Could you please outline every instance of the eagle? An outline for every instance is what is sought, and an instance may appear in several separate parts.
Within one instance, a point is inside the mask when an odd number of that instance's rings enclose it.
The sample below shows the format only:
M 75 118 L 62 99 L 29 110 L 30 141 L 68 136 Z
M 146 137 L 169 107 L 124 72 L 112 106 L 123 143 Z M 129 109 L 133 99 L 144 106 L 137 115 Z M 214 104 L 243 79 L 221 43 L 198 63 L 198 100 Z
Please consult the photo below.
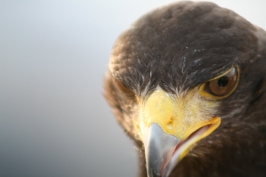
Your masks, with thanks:
M 259 27 L 252 24 L 242 17 L 234 12 L 210 2 L 187 2 L 183 1 L 159 8 L 148 13 L 135 22 L 132 26 L 120 35 L 114 45 L 110 58 L 109 66 L 104 82 L 105 96 L 119 123 L 135 143 L 139 153 L 140 177 L 237 177 L 266 176 L 266 37 L 265 31 Z

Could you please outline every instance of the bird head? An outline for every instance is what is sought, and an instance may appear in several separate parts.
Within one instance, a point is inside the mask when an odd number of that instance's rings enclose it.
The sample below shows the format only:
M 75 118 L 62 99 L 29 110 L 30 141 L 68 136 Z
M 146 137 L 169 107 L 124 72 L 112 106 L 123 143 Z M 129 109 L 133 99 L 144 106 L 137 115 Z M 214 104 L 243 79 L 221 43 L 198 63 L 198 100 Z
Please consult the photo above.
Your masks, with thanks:
M 114 46 L 105 82 L 105 95 L 122 127 L 137 143 L 145 152 L 147 175 L 151 177 L 161 176 L 165 177 L 170 175 L 179 163 L 190 156 L 198 157 L 206 155 L 212 148 L 223 147 L 223 137 L 231 136 L 223 132 L 232 132 L 240 127 L 239 125 L 248 122 L 252 119 L 251 113 L 261 112 L 261 108 L 253 106 L 255 102 L 262 102 L 264 94 L 265 56 L 266 36 L 263 30 L 254 26 L 234 12 L 211 3 L 203 2 L 179 2 L 153 11 L 142 17 L 120 36 Z

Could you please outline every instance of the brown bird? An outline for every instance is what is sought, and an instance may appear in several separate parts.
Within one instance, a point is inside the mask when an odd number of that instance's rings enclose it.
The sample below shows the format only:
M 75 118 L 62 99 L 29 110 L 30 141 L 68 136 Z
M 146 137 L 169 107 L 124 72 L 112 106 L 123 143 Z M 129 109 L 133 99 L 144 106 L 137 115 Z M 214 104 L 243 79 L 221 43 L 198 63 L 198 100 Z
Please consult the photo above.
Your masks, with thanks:
M 105 83 L 105 95 L 119 122 L 128 135 L 133 139 L 139 149 L 141 176 L 158 177 L 207 177 L 266 176 L 266 170 L 266 65 L 266 32 L 258 27 L 253 25 L 242 17 L 232 11 L 218 6 L 209 2 L 179 2 L 155 10 L 142 17 L 120 36 L 114 46 Z

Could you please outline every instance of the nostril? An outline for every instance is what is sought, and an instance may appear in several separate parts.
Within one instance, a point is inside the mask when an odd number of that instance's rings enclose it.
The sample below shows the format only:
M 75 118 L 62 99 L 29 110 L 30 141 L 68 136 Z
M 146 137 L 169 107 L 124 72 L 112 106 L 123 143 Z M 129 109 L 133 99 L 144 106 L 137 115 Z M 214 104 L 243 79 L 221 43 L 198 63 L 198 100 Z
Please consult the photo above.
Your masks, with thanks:
M 168 120 L 167 127 L 168 129 L 172 129 L 173 119 L 173 117 L 170 117 L 169 122 Z

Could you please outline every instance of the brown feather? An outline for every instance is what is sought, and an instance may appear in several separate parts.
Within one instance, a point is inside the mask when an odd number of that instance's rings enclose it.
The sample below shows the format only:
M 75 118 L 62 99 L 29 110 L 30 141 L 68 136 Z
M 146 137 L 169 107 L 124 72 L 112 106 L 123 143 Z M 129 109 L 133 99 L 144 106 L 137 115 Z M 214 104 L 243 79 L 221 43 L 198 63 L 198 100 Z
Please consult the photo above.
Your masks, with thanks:
M 137 137 L 132 121 L 133 116 L 138 116 L 138 109 L 137 98 L 147 96 L 158 86 L 168 92 L 173 93 L 192 89 L 224 72 L 233 66 L 238 65 L 240 69 L 240 81 L 236 90 L 230 97 L 222 100 L 217 114 L 222 118 L 222 124 L 213 134 L 200 141 L 194 148 L 176 167 L 170 176 L 190 177 L 251 176 L 266 176 L 266 170 L 266 76 L 266 35 L 265 31 L 255 26 L 234 12 L 211 3 L 203 2 L 179 2 L 148 13 L 139 20 L 128 30 L 121 35 L 115 45 L 111 56 L 110 67 L 105 82 L 105 94 L 107 100 L 113 109 L 121 125 L 136 143 L 140 153 L 140 176 L 146 177 L 144 154 L 142 143 Z M 115 87 L 114 78 L 123 83 L 135 94 L 134 98 L 125 96 Z

